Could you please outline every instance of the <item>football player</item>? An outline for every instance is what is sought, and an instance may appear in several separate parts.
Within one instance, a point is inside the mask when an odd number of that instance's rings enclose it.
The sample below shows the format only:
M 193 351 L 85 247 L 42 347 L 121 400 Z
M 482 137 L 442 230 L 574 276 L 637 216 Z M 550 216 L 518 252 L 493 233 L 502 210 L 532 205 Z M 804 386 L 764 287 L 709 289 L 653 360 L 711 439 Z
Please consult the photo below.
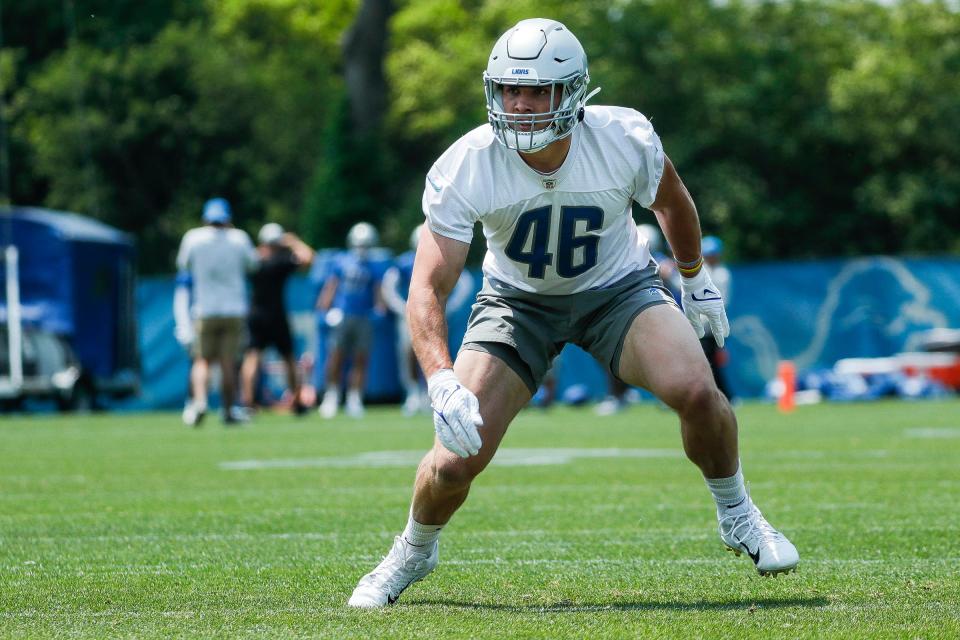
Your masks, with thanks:
M 520 21 L 495 43 L 483 77 L 489 122 L 456 141 L 427 172 L 423 205 L 428 231 L 420 239 L 406 308 L 414 347 L 426 377 L 434 411 L 435 443 L 419 465 L 407 526 L 379 566 L 361 579 L 347 604 L 370 609 L 394 602 L 410 584 L 425 577 L 437 565 L 439 533 L 466 498 L 472 481 L 490 462 L 510 422 L 536 391 L 553 356 L 569 341 L 582 347 L 623 382 L 648 389 L 678 414 L 685 453 L 699 467 L 716 502 L 720 539 L 732 550 L 749 554 L 761 575 L 791 571 L 799 563 L 796 548 L 763 517 L 746 491 L 739 461 L 737 423 L 729 403 L 717 389 L 698 340 L 708 323 L 719 345 L 730 332 L 722 299 L 703 265 L 699 219 L 693 202 L 648 119 L 631 108 L 589 106 L 587 58 L 580 43 L 563 24 L 546 18 Z M 476 221 L 481 222 L 488 247 L 482 269 L 485 277 L 455 362 L 448 350 L 444 303 L 463 268 Z M 682 278 L 682 311 L 663 283 L 645 242 L 641 241 L 631 215 L 633 201 L 653 211 L 672 249 Z
M 333 418 L 338 413 L 340 390 L 339 384 L 347 358 L 352 359 L 346 398 L 346 414 L 354 418 L 362 418 L 365 412 L 362 395 L 365 385 L 369 355 L 373 342 L 373 314 L 385 312 L 381 294 L 379 274 L 370 258 L 370 251 L 379 243 L 379 236 L 374 226 L 364 221 L 351 226 L 347 236 L 348 251 L 334 258 L 330 274 L 318 296 L 316 307 L 323 314 L 330 329 L 329 350 L 326 365 L 326 388 L 319 412 L 323 418 Z

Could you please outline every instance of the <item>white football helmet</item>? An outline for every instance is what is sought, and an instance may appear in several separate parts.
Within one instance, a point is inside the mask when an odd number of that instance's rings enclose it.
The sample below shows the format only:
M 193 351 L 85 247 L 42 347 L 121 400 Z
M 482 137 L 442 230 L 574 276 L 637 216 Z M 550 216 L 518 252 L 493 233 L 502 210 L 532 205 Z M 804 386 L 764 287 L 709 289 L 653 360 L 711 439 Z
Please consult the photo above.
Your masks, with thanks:
M 378 243 L 379 239 L 377 230 L 374 226 L 366 222 L 360 222 L 352 226 L 347 235 L 347 246 L 351 249 L 367 249 L 375 247 Z
M 282 226 L 277 223 L 266 223 L 260 230 L 258 236 L 258 242 L 261 244 L 276 244 L 281 240 L 285 232 Z
M 489 121 L 498 139 L 509 148 L 528 153 L 541 149 L 555 141 L 570 135 L 582 119 L 586 103 L 599 89 L 586 95 L 589 79 L 586 53 L 577 38 L 560 22 L 541 18 L 522 20 L 502 35 L 493 47 L 486 70 L 483 75 Z M 551 105 L 556 104 L 556 92 L 560 92 L 559 106 L 543 113 L 517 115 L 505 112 L 502 97 L 503 85 L 551 86 Z M 520 131 L 514 124 L 534 125 L 527 131 Z M 545 128 L 537 129 L 544 123 L 548 123 Z

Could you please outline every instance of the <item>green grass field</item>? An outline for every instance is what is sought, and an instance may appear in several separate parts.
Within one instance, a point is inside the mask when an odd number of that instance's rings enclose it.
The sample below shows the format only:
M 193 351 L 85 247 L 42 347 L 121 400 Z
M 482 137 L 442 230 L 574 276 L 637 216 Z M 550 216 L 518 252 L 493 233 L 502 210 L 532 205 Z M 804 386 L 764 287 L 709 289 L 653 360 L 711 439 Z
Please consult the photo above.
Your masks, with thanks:
M 385 611 L 354 611 L 343 606 L 358 578 L 377 563 L 405 522 L 415 462 L 433 439 L 429 419 L 407 420 L 391 409 L 372 410 L 363 421 L 261 416 L 253 427 L 229 431 L 210 419 L 200 431 L 185 430 L 176 414 L 0 418 L 0 638 L 104 637 L 611 638 L 634 637 L 778 638 L 783 637 L 960 638 L 960 402 L 815 405 L 783 417 L 767 404 L 740 407 L 743 464 L 753 496 L 773 524 L 789 535 L 802 553 L 799 573 L 760 579 L 747 558 L 725 553 L 716 533 L 712 502 L 697 470 L 682 457 L 674 416 L 646 404 L 611 418 L 598 418 L 588 409 L 527 410 L 514 424 L 494 464 L 476 481 L 470 499 L 442 535 L 440 567 Z

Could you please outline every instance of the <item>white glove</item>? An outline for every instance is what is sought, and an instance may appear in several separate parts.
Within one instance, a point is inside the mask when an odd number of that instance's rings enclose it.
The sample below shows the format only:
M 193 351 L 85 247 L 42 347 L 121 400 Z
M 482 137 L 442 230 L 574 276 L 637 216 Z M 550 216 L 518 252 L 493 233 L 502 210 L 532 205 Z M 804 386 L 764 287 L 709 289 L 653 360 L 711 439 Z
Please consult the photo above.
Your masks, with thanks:
M 700 338 L 704 338 L 705 332 L 701 316 L 706 317 L 717 345 L 723 347 L 725 337 L 729 336 L 729 325 L 722 298 L 717 287 L 713 284 L 705 264 L 696 275 L 690 278 L 681 277 L 682 303 L 684 313 Z
M 465 458 L 478 453 L 482 443 L 478 430 L 483 424 L 479 409 L 479 402 L 476 396 L 459 382 L 452 369 L 440 369 L 428 379 L 428 390 L 432 405 L 435 431 L 444 447 L 461 457 Z

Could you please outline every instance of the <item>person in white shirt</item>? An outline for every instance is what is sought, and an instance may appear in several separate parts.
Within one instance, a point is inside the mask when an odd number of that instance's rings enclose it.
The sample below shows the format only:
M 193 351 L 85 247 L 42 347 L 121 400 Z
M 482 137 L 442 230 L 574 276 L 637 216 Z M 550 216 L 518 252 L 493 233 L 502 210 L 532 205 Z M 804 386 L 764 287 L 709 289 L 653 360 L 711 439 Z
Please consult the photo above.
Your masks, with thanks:
M 184 422 L 189 426 L 199 426 L 207 410 L 207 390 L 211 363 L 219 363 L 221 371 L 221 397 L 223 422 L 228 425 L 245 420 L 246 416 L 233 405 L 236 395 L 236 365 L 244 324 L 248 311 L 246 276 L 257 264 L 257 253 L 247 233 L 232 227 L 232 217 L 229 203 L 224 198 L 214 198 L 205 203 L 202 219 L 205 226 L 189 230 L 182 239 L 176 261 L 178 272 L 190 274 L 193 300 L 191 309 L 195 325 L 195 361 L 191 371 L 193 398 L 184 411 Z
M 466 499 L 473 479 L 489 464 L 509 424 L 535 392 L 553 356 L 568 342 L 580 345 L 623 382 L 650 390 L 679 415 L 684 452 L 700 469 L 716 503 L 721 541 L 737 553 L 747 552 L 762 575 L 790 572 L 800 560 L 795 547 L 766 521 L 747 494 L 739 462 L 737 424 L 730 405 L 716 387 L 697 338 L 706 319 L 720 344 L 730 331 L 721 298 L 702 262 L 699 219 L 693 202 L 647 118 L 630 108 L 585 105 L 590 97 L 587 58 L 580 43 L 564 25 L 549 19 L 523 20 L 501 36 L 490 54 L 484 80 L 489 124 L 469 132 L 446 151 L 427 173 L 422 205 L 429 231 L 420 238 L 406 306 L 415 351 L 429 384 L 436 441 L 419 466 L 407 526 L 381 564 L 360 580 L 347 605 L 371 609 L 393 603 L 409 585 L 424 578 L 437 565 L 439 532 Z M 455 363 L 448 349 L 444 305 L 464 264 L 477 221 L 487 241 L 483 283 Z M 633 202 L 652 210 L 673 250 L 681 276 L 683 312 L 664 285 L 646 243 L 640 240 L 632 215 Z

